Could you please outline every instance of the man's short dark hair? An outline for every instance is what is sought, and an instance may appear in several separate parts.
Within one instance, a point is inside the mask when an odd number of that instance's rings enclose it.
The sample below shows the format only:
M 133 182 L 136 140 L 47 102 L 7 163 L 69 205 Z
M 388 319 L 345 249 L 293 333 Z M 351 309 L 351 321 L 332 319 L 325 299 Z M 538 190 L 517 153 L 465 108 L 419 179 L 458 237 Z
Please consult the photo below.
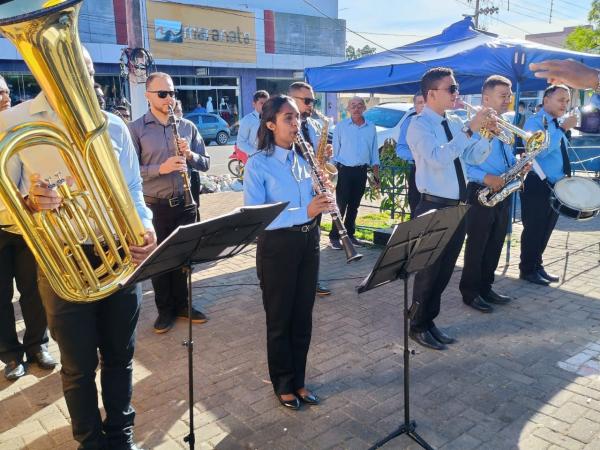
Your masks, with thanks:
M 570 96 L 570 91 L 569 87 L 563 84 L 558 84 L 556 85 L 551 85 L 549 86 L 544 90 L 543 99 L 553 94 L 559 89 L 565 89 Z
M 289 92 L 296 91 L 302 89 L 308 89 L 312 91 L 313 91 L 313 89 L 311 85 L 307 83 L 298 81 L 291 84 L 288 89 L 288 94 Z
M 439 85 L 440 80 L 449 76 L 453 76 L 454 74 L 451 68 L 441 67 L 437 67 L 428 70 L 423 76 L 421 80 L 421 91 L 425 100 L 427 100 L 428 91 L 436 89 Z
M 159 78 L 171 79 L 171 77 L 169 74 L 162 72 L 152 72 L 147 78 L 145 84 L 146 90 L 148 90 L 151 84 L 154 79 Z
M 417 97 L 422 96 L 423 96 L 423 94 L 420 90 L 416 92 L 413 97 L 413 104 L 417 103 L 416 102 Z
M 482 94 L 489 90 L 493 90 L 497 86 L 504 86 L 512 88 L 512 82 L 507 78 L 503 76 L 499 75 L 492 75 L 485 80 L 482 87 Z
M 102 87 L 99 83 L 95 82 L 94 85 L 94 89 L 98 89 L 98 88 L 102 89 Z
M 269 93 L 265 90 L 259 90 L 255 92 L 253 96 L 253 102 L 257 102 L 260 99 L 268 99 L 269 97 Z

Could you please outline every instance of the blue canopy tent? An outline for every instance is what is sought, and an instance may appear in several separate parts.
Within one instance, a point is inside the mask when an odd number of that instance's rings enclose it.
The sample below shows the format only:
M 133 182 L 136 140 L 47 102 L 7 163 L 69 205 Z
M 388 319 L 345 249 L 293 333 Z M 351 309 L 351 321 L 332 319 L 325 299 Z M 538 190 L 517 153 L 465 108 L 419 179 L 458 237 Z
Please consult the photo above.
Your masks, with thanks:
M 433 67 L 443 66 L 452 68 L 459 83 L 461 94 L 470 94 L 479 93 L 484 80 L 490 75 L 495 74 L 502 75 L 510 79 L 516 92 L 544 89 L 547 85 L 546 79 L 536 79 L 528 67 L 529 63 L 552 59 L 562 59 L 571 58 L 600 69 L 600 56 L 561 49 L 523 40 L 506 38 L 475 29 L 470 16 L 449 26 L 438 35 L 387 51 L 353 60 L 326 66 L 305 69 L 306 80 L 319 92 L 354 92 L 400 94 L 413 94 L 420 89 L 420 79 L 425 71 Z

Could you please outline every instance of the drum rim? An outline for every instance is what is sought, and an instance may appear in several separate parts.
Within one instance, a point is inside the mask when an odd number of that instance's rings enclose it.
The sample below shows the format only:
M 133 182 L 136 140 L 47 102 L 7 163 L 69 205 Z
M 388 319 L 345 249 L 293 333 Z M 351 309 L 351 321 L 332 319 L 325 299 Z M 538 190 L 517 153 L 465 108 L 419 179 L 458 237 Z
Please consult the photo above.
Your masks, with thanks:
M 578 211 L 587 212 L 592 212 L 600 209 L 600 203 L 594 207 L 590 207 L 574 208 L 563 201 L 557 197 L 556 192 L 556 186 L 560 183 L 564 183 L 575 180 L 585 180 L 585 182 L 590 182 L 597 186 L 600 190 L 600 183 L 599 183 L 592 179 L 587 177 L 577 176 L 570 177 L 566 177 L 562 178 L 555 183 L 552 189 L 552 195 L 553 199 L 566 206 L 570 208 Z

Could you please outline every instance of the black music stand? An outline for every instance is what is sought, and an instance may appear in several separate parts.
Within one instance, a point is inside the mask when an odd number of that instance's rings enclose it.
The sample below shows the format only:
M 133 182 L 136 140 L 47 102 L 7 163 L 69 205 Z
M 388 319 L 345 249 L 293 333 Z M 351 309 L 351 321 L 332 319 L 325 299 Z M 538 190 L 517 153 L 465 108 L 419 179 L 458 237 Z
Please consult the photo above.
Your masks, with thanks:
M 402 223 L 396 226 L 386 246 L 380 255 L 372 271 L 357 288 L 359 294 L 401 278 L 404 285 L 404 312 L 403 316 L 404 336 L 404 423 L 397 429 L 373 445 L 370 450 L 379 448 L 389 441 L 403 434 L 408 436 L 423 448 L 429 450 L 434 450 L 416 431 L 416 423 L 410 419 L 409 396 L 409 355 L 415 353 L 408 348 L 408 321 L 409 317 L 408 296 L 408 282 L 411 275 L 432 265 L 439 257 L 459 225 L 468 209 L 467 204 L 435 211 L 431 211 L 410 221 Z
M 235 256 L 254 240 L 280 213 L 288 203 L 279 203 L 271 205 L 240 208 L 226 215 L 203 222 L 180 226 L 169 235 L 149 256 L 121 286 L 127 286 L 180 268 L 187 274 L 188 282 L 188 340 L 182 343 L 188 350 L 189 406 L 189 433 L 183 440 L 189 444 L 189 448 L 193 450 L 195 445 L 193 407 L 194 403 L 193 392 L 193 359 L 192 318 L 192 274 L 194 265 L 218 260 Z

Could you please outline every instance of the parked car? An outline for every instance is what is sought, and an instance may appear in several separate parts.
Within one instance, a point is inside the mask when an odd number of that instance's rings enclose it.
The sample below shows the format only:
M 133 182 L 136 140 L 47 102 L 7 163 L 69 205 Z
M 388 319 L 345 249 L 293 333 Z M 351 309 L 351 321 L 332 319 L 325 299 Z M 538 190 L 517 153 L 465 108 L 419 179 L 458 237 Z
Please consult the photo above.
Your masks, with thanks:
M 370 108 L 364 113 L 364 117 L 369 121 L 375 124 L 377 133 L 377 142 L 378 148 L 382 147 L 386 139 L 392 138 L 394 142 L 397 142 L 399 136 L 401 124 L 406 117 L 406 112 L 413 107 L 411 103 L 394 103 L 390 102 L 377 105 Z
M 227 122 L 221 117 L 216 114 L 193 112 L 191 113 L 184 114 L 184 118 L 188 119 L 196 125 L 206 144 L 208 144 L 212 141 L 214 141 L 219 145 L 224 145 L 228 142 L 231 132 Z

